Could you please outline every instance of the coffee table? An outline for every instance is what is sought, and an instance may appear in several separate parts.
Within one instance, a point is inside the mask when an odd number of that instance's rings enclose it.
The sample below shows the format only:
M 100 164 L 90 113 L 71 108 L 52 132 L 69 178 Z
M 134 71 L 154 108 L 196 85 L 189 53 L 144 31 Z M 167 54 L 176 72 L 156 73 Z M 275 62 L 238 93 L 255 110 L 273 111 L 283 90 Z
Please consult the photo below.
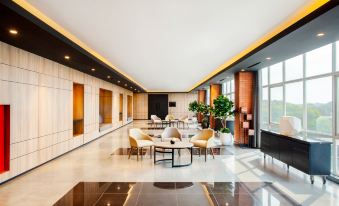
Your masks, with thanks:
M 179 142 L 175 142 L 175 144 L 171 144 L 170 142 L 161 142 L 155 143 L 154 148 L 154 164 L 156 164 L 158 162 L 165 161 L 169 161 L 169 159 L 172 163 L 172 167 L 182 167 L 191 165 L 193 161 L 193 144 L 188 142 L 184 142 L 178 141 Z M 190 149 L 191 156 L 191 160 L 190 163 L 186 164 L 174 164 L 174 154 L 175 150 L 178 150 L 179 154 L 181 149 Z M 171 158 L 167 158 L 156 160 L 156 153 L 169 153 L 171 154 Z

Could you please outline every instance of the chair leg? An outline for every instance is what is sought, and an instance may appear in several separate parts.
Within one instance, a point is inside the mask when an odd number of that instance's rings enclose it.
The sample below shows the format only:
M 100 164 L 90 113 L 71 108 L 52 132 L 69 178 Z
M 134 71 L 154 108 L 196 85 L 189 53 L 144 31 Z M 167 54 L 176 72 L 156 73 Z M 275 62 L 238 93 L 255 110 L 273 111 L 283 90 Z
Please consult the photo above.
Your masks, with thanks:
M 205 163 L 207 160 L 207 148 L 205 148 Z
M 150 146 L 150 157 L 152 160 L 152 146 Z
M 137 162 L 139 159 L 139 146 L 137 149 Z
M 211 153 L 213 157 L 213 159 L 215 159 L 214 152 L 213 153 L 213 148 L 210 148 Z
M 131 147 L 129 153 L 128 159 L 130 159 L 133 147 Z

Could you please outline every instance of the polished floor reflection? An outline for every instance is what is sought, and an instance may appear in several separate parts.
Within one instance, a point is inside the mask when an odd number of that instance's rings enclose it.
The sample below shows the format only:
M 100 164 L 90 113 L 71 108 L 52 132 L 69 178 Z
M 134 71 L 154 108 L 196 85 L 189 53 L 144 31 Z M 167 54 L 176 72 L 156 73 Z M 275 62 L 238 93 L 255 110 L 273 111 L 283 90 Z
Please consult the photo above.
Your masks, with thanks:
M 210 206 L 239 206 L 245 206 L 260 205 L 265 206 L 282 205 L 286 206 L 291 205 L 299 205 L 296 202 L 277 188 L 272 183 L 266 182 L 214 182 L 204 183 L 182 182 L 105 182 L 80 182 L 58 201 L 53 206 L 118 206 L 122 205 L 147 206 L 159 205 L 164 206 Z

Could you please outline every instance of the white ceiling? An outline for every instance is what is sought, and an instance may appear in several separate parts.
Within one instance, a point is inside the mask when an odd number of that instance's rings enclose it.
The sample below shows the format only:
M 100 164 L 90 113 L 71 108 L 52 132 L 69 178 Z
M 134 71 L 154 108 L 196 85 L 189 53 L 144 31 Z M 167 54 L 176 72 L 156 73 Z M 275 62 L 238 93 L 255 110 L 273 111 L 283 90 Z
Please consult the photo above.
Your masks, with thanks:
M 34 6 L 100 54 L 106 58 L 114 65 L 132 77 L 149 91 L 159 90 L 164 91 L 186 91 L 191 87 L 233 56 L 240 52 L 252 43 L 277 26 L 309 2 L 309 0 L 217 0 L 210 1 L 206 0 L 63 0 L 47 1 L 43 0 L 27 0 Z

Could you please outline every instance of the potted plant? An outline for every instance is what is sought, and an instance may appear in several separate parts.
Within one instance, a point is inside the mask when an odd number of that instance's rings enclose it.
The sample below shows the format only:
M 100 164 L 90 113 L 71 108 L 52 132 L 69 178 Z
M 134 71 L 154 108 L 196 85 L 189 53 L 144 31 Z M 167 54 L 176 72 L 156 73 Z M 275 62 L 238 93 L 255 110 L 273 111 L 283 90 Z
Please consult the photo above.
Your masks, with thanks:
M 211 111 L 211 107 L 208 105 L 201 103 L 200 103 L 198 107 L 198 112 L 202 114 L 203 114 L 202 126 L 203 130 L 204 128 L 208 128 L 209 126 L 209 115 Z
M 234 112 L 233 108 L 234 104 L 231 100 L 226 97 L 227 96 L 219 95 L 213 102 L 214 106 L 211 110 L 212 115 L 216 118 L 221 120 L 222 126 L 220 130 L 220 140 L 223 145 L 229 145 L 233 144 L 233 137 L 231 133 L 230 132 L 229 128 L 226 128 L 226 122 L 227 118 L 233 116 Z
M 196 100 L 194 101 L 190 103 L 189 102 L 189 106 L 188 110 L 196 114 L 198 111 L 199 104 Z

